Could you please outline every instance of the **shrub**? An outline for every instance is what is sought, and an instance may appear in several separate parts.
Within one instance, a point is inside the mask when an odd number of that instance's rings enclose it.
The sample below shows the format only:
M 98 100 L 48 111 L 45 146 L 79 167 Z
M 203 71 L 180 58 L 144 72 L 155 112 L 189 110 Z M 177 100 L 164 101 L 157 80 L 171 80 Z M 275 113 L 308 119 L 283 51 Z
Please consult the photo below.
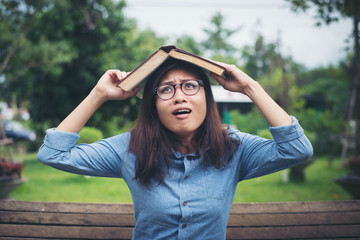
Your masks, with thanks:
M 80 135 L 80 136 L 77 142 L 78 143 L 92 143 L 100 140 L 103 139 L 103 135 L 101 131 L 93 127 L 85 127 L 81 130 Z
M 273 138 L 269 129 L 261 129 L 257 131 L 256 135 L 257 135 L 263 138 L 269 139 L 273 139 Z
M 264 129 L 268 129 L 269 125 L 266 120 L 257 108 L 256 110 L 256 108 L 251 111 L 245 114 L 241 113 L 237 110 L 233 110 L 230 112 L 231 118 L 231 124 L 236 126 L 235 127 L 238 129 L 243 132 L 254 134 L 256 134 L 258 130 Z

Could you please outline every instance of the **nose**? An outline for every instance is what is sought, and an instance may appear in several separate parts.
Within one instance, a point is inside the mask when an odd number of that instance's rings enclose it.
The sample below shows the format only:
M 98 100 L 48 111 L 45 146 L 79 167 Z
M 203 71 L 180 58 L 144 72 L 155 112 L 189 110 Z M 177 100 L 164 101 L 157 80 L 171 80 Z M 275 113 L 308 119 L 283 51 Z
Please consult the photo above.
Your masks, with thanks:
M 178 85 L 173 88 L 175 88 L 174 91 L 175 89 L 175 94 L 173 98 L 174 103 L 176 103 L 185 102 L 186 100 L 186 95 L 182 92 L 181 87 L 182 86 Z

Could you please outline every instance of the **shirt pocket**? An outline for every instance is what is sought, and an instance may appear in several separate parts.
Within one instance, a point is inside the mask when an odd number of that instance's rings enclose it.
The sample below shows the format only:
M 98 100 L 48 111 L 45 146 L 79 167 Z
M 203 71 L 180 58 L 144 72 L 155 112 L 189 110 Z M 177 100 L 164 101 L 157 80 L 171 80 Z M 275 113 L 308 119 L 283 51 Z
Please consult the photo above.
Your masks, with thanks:
M 220 200 L 226 198 L 229 193 L 231 189 L 232 182 L 233 182 L 230 177 L 230 173 L 229 168 L 225 168 L 217 169 L 214 167 L 210 167 L 206 170 L 205 179 L 205 183 L 206 187 L 207 197 L 214 199 L 218 199 Z

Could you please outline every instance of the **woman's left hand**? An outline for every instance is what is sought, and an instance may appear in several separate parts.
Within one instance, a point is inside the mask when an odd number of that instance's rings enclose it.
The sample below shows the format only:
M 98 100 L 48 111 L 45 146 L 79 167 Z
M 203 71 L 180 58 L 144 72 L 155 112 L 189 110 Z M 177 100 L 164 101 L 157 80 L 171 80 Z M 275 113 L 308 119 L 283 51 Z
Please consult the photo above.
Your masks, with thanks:
M 215 62 L 218 64 L 224 67 L 226 71 L 224 72 L 225 77 L 219 76 L 215 74 L 211 73 L 210 76 L 214 78 L 222 85 L 224 89 L 234 92 L 240 92 L 247 95 L 247 90 L 250 84 L 254 82 L 254 80 L 249 76 L 234 65 L 227 64 L 220 62 Z
M 292 120 L 288 114 L 269 96 L 259 83 L 254 80 L 249 76 L 234 65 L 224 64 L 226 63 L 216 62 L 220 65 L 224 67 L 226 71 L 224 77 L 213 74 L 210 75 L 217 80 L 223 87 L 225 89 L 230 91 L 243 93 L 249 97 L 262 113 L 270 124 L 272 126 L 280 126 L 292 124 Z

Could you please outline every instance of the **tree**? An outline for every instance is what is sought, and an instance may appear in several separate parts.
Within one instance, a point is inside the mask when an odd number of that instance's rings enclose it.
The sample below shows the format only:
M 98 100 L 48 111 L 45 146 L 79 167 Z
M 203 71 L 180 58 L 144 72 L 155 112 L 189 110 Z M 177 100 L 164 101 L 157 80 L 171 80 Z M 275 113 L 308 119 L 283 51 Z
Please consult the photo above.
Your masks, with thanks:
M 221 56 L 223 58 L 230 57 L 234 57 L 234 53 L 237 49 L 230 43 L 228 42 L 231 36 L 240 30 L 242 28 L 231 29 L 225 28 L 224 19 L 223 15 L 220 12 L 211 17 L 211 27 L 202 30 L 207 34 L 207 39 L 203 43 L 204 49 L 205 47 L 205 52 L 209 52 L 212 58 Z
M 253 45 L 247 45 L 242 50 L 242 58 L 244 62 L 244 67 L 246 72 L 255 79 L 259 81 L 262 85 L 279 104 L 287 111 L 293 111 L 299 107 L 299 101 L 300 93 L 296 84 L 296 76 L 301 66 L 293 61 L 293 59 L 289 56 L 284 56 L 281 52 L 281 47 L 280 40 L 273 42 L 267 43 L 262 35 L 259 33 Z
M 187 35 L 183 35 L 179 37 L 178 37 L 176 41 L 176 46 L 180 48 L 188 51 L 197 55 L 203 55 L 201 47 L 201 44 L 194 39 L 193 36 Z
M 41 37 L 34 33 L 37 23 L 43 16 L 45 10 L 40 10 L 45 6 L 49 5 L 51 1 L 8 1 L 2 0 L 0 6 L 0 29 L 1 33 L 0 42 L 0 59 L 1 95 L 5 99 L 12 99 L 15 94 L 19 106 L 31 96 L 28 90 L 31 86 L 31 82 L 27 81 L 29 73 L 32 69 L 41 67 L 45 71 L 50 72 L 52 67 L 54 72 L 58 70 L 55 66 L 72 60 L 75 56 L 68 45 L 63 41 L 51 41 L 44 36 Z
M 354 117 L 356 121 L 355 142 L 355 147 L 356 155 L 360 155 L 360 101 L 359 95 L 360 87 L 359 89 L 360 79 L 360 37 L 359 33 L 360 11 L 360 2 L 356 0 L 311 0 L 307 1 L 303 0 L 287 0 L 291 5 L 292 11 L 305 11 L 313 7 L 317 7 L 317 25 L 321 25 L 321 23 L 330 24 L 342 18 L 351 18 L 353 23 L 353 29 L 352 36 L 354 44 L 353 48 L 354 50 L 354 57 L 352 63 L 353 81 L 349 103 L 347 118 L 347 126 L 345 131 L 345 135 L 343 143 L 343 148 L 341 158 L 341 166 L 344 166 L 344 160 L 348 146 L 348 140 L 350 132 L 350 122 Z M 356 113 L 355 117 L 352 115 Z
M 129 71 L 134 68 L 156 48 L 163 43 L 163 39 L 156 37 L 155 33 L 149 30 L 145 31 L 139 31 L 134 20 L 126 18 L 123 13 L 124 1 L 67 0 L 58 1 L 52 0 L 42 0 L 38 1 L 26 0 L 1 0 L 0 8 L 1 26 L 0 44 L 1 70 L 0 74 L 1 96 L 8 101 L 15 94 L 17 102 L 29 102 L 30 113 L 34 122 L 45 123 L 49 126 L 55 126 L 86 96 L 106 69 L 113 68 Z M 97 111 L 89 122 L 89 125 L 93 125 L 106 130 L 106 125 L 116 116 L 118 125 L 136 119 L 138 101 L 135 97 L 126 101 L 109 102 Z
M 277 55 L 278 55 L 276 47 L 276 43 L 266 43 L 264 37 L 260 34 L 258 34 L 253 46 L 247 45 L 242 50 L 242 57 L 244 61 L 244 66 L 247 73 L 255 79 L 257 79 L 262 76 L 269 73 L 273 70 L 274 65 L 274 61 L 278 58 Z
M 253 45 L 245 46 L 242 50 L 242 54 L 244 62 L 245 71 L 260 83 L 272 97 L 283 109 L 291 114 L 303 110 L 305 103 L 302 93 L 297 83 L 298 79 L 297 76 L 299 71 L 303 69 L 301 65 L 295 63 L 291 57 L 284 56 L 281 52 L 280 38 L 275 42 L 267 43 L 262 35 L 259 33 Z M 289 178 L 293 181 L 305 181 L 304 169 L 313 161 L 309 161 L 294 167 L 290 168 Z

